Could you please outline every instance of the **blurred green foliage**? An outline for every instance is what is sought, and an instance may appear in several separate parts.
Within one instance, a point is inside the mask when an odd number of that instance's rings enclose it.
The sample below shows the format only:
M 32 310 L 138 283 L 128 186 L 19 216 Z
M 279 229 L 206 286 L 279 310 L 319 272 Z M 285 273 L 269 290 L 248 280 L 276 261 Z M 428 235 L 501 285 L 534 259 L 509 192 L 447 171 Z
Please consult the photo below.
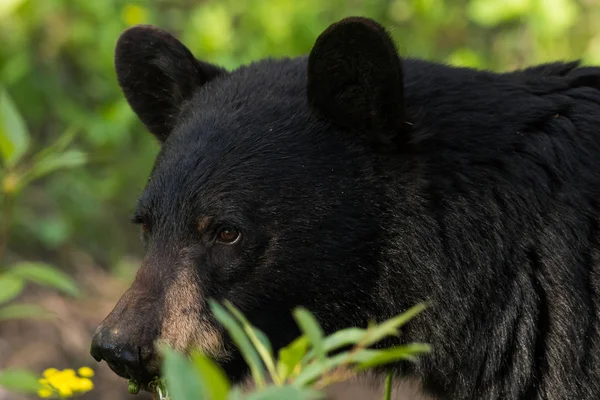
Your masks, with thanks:
M 231 68 L 266 56 L 293 56 L 309 52 L 318 34 L 331 23 L 348 15 L 361 15 L 375 18 L 389 28 L 402 55 L 497 70 L 512 69 L 543 61 L 580 58 L 587 62 L 600 62 L 600 30 L 595 29 L 600 16 L 600 2 L 593 0 L 409 0 L 168 0 L 146 1 L 114 0 L 0 0 L 0 82 L 14 102 L 30 131 L 32 151 L 42 151 L 68 130 L 76 131 L 75 145 L 88 155 L 87 165 L 43 177 L 25 188 L 15 205 L 13 232 L 6 256 L 15 261 L 35 258 L 73 266 L 82 254 L 100 265 L 117 267 L 124 255 L 140 252 L 137 232 L 128 222 L 129 214 L 150 170 L 158 146 L 132 113 L 119 90 L 113 68 L 113 51 L 118 36 L 126 27 L 140 23 L 156 24 L 174 33 L 200 58 Z
M 394 317 L 379 323 L 371 321 L 366 328 L 350 327 L 326 336 L 314 315 L 303 307 L 294 308 L 292 314 L 301 332 L 300 336 L 275 353 L 269 339 L 263 332 L 249 322 L 240 310 L 227 301 L 222 305 L 211 299 L 209 303 L 213 315 L 225 328 L 250 368 L 253 387 L 246 395 L 242 387 L 232 384 L 218 365 L 199 352 L 193 351 L 190 359 L 168 347 L 161 346 L 163 358 L 161 378 L 155 377 L 147 388 L 156 393 L 161 400 L 185 400 L 200 399 L 223 400 L 274 400 L 278 399 L 301 400 L 314 400 L 327 398 L 322 390 L 334 383 L 346 381 L 360 372 L 400 361 L 416 362 L 420 356 L 431 351 L 430 345 L 422 343 L 411 343 L 393 347 L 373 349 L 376 344 L 386 338 L 399 335 L 399 328 L 426 309 L 427 304 L 419 304 Z M 388 372 L 384 400 L 390 400 L 392 391 L 392 374 Z M 136 394 L 141 387 L 137 382 L 129 380 L 129 393 Z
M 31 283 L 52 288 L 71 296 L 76 297 L 80 295 L 80 290 L 72 278 L 52 265 L 42 262 L 21 261 L 10 264 L 3 263 L 5 250 L 11 237 L 13 224 L 15 206 L 24 190 L 36 181 L 60 170 L 75 168 L 84 164 L 87 158 L 84 153 L 69 146 L 74 137 L 74 130 L 67 129 L 55 142 L 36 152 L 32 152 L 31 135 L 23 117 L 6 91 L 0 87 L 0 245 L 0 322 L 16 319 L 48 318 L 55 316 L 52 312 L 35 303 L 13 302 L 24 291 L 26 284 Z M 35 391 L 39 386 L 35 375 L 30 371 L 22 369 L 2 369 L 0 373 L 0 385 L 12 391 Z
M 73 296 L 79 296 L 79 289 L 73 280 L 65 273 L 57 270 L 54 266 L 41 262 L 22 261 L 11 264 L 3 264 L 4 254 L 11 236 L 13 223 L 15 205 L 26 188 L 37 180 L 63 169 L 75 168 L 85 163 L 86 157 L 83 152 L 68 147 L 73 138 L 72 130 L 65 131 L 55 142 L 36 153 L 31 152 L 31 135 L 23 118 L 6 91 L 0 90 L 0 268 L 0 321 L 19 318 L 44 317 L 50 315 L 38 305 L 25 303 L 7 304 L 20 295 L 25 287 L 26 283 L 33 283 L 48 286 Z

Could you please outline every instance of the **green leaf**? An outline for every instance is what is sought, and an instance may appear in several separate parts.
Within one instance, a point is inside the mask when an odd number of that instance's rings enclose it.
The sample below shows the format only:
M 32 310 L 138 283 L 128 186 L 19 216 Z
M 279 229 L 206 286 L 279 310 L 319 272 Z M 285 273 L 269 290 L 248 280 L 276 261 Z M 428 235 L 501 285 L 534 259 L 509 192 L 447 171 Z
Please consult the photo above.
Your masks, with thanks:
M 492 27 L 502 23 L 517 19 L 527 15 L 531 12 L 534 2 L 530 0 L 506 0 L 502 1 L 492 0 L 471 0 L 468 5 L 467 9 L 468 17 L 475 22 L 487 27 Z
M 322 361 L 326 356 L 323 341 L 323 332 L 319 324 L 313 314 L 303 307 L 297 307 L 293 313 L 294 317 L 300 328 L 309 340 L 311 343 L 318 358 Z
M 162 371 L 165 383 L 170 399 L 175 400 L 198 400 L 200 394 L 204 391 L 202 385 L 202 381 L 186 357 L 167 347 L 162 347 L 163 358 Z
M 308 388 L 300 388 L 293 386 L 270 386 L 261 391 L 252 393 L 246 397 L 246 400 L 283 400 L 281 399 L 290 400 L 311 400 L 322 399 L 326 396 L 324 394 L 315 390 Z
M 327 337 L 323 340 L 323 344 L 325 352 L 327 353 L 349 345 L 355 344 L 359 342 L 364 339 L 367 334 L 367 330 L 355 327 L 351 327 L 336 332 Z M 314 349 L 310 349 L 305 358 L 310 359 L 314 357 Z
M 257 386 L 261 389 L 264 385 L 264 369 L 260 357 L 241 327 L 237 323 L 235 319 L 229 314 L 225 308 L 220 305 L 210 298 L 209 305 L 216 319 L 226 328 L 250 369 L 253 378 Z
M 61 169 L 68 169 L 80 166 L 87 162 L 87 157 L 84 152 L 77 150 L 68 150 L 64 152 L 56 154 L 51 154 L 35 162 L 29 171 L 25 175 L 23 179 L 27 183 Z
M 255 334 L 257 338 L 260 343 L 261 348 L 264 348 L 264 350 L 273 360 L 273 351 L 272 346 L 269 339 L 265 333 L 257 328 L 253 326 L 252 326 L 254 334 Z M 256 350 L 260 350 L 258 345 Z
M 532 21 L 531 25 L 532 31 L 536 32 L 536 35 L 549 37 L 549 38 L 563 35 L 575 24 L 580 20 L 580 10 L 576 1 L 570 0 L 545 0 L 543 4 L 538 4 L 536 12 L 531 17 Z
M 3 0 L 5 1 L 0 1 L 0 18 L 3 18 L 10 15 L 15 12 L 18 8 L 24 1 L 25 0 Z
M 376 365 L 382 365 L 394 361 L 403 360 L 416 361 L 416 356 L 430 351 L 430 347 L 426 344 L 415 343 L 407 345 L 383 350 L 371 350 L 365 349 L 354 352 L 344 352 L 328 358 L 322 361 L 315 361 L 303 369 L 294 380 L 293 385 L 298 387 L 302 387 L 310 384 L 320 377 L 337 367 L 344 364 L 356 364 L 356 369 L 360 371 Z
M 192 362 L 203 382 L 204 394 L 205 398 L 212 400 L 226 400 L 231 388 L 230 382 L 221 368 L 211 360 L 202 354 L 198 353 L 194 353 L 192 356 Z
M 11 304 L 0 308 L 0 321 L 6 320 L 17 319 L 40 319 L 51 318 L 55 316 L 55 314 L 50 312 L 35 304 L 21 303 L 17 304 Z
M 24 281 L 20 278 L 9 274 L 0 275 L 0 304 L 7 302 L 13 299 L 19 295 L 22 291 L 24 287 Z
M 302 335 L 285 347 L 281 348 L 278 353 L 277 371 L 281 380 L 284 381 L 293 373 L 295 368 L 305 355 L 309 345 L 309 341 L 305 335 Z
M 42 386 L 38 381 L 38 377 L 30 371 L 21 369 L 6 369 L 0 371 L 0 386 L 1 386 L 10 391 L 29 394 L 38 392 L 36 391 L 42 388 Z
M 240 400 L 244 399 L 242 389 L 239 387 L 234 387 L 229 393 L 227 399 L 228 400 Z
M 344 352 L 345 353 L 338 354 L 332 357 L 327 358 L 323 360 L 316 360 L 301 370 L 294 380 L 293 385 L 297 387 L 302 387 L 310 385 L 314 381 L 334 368 L 351 361 L 351 354 Z
M 53 267 L 51 265 L 39 262 L 22 262 L 13 265 L 9 273 L 20 278 L 45 286 L 54 288 L 62 292 L 72 296 L 77 297 L 80 295 L 80 291 L 76 284 L 69 276 Z
M 397 336 L 397 330 L 406 323 L 424 310 L 428 306 L 424 303 L 419 303 L 403 313 L 395 317 L 389 319 L 377 325 L 370 327 L 367 331 L 367 335 L 361 344 L 363 347 L 367 347 L 378 342 L 388 336 Z
M 253 326 L 239 310 L 228 301 L 224 303 L 228 309 L 240 322 L 244 331 L 259 354 L 262 360 L 270 373 L 272 378 L 276 384 L 281 383 L 275 367 L 275 362 L 273 358 L 272 348 L 270 342 L 265 334 L 257 328 Z
M 37 239 L 41 241 L 45 247 L 49 248 L 56 249 L 68 239 L 72 233 L 72 228 L 69 219 L 64 215 L 58 214 L 55 214 L 44 217 L 38 217 L 34 233 Z
M 455 51 L 448 57 L 447 62 L 453 65 L 458 66 L 476 68 L 483 68 L 483 63 L 480 57 L 476 52 L 469 48 L 460 48 Z
M 77 134 L 77 130 L 75 126 L 70 126 L 61 134 L 59 138 L 48 146 L 41 150 L 33 156 L 33 161 L 37 162 L 53 155 L 54 154 L 61 152 L 71 143 Z
M 354 360 L 357 360 L 357 370 L 360 371 L 374 367 L 402 360 L 414 362 L 418 361 L 416 356 L 430 352 L 431 349 L 429 345 L 420 343 L 412 343 L 407 345 L 399 346 L 383 350 L 364 350 L 355 354 Z
M 22 117 L 8 94 L 5 90 L 0 90 L 0 155 L 7 167 L 12 167 L 18 162 L 28 149 L 30 140 L 29 133 Z

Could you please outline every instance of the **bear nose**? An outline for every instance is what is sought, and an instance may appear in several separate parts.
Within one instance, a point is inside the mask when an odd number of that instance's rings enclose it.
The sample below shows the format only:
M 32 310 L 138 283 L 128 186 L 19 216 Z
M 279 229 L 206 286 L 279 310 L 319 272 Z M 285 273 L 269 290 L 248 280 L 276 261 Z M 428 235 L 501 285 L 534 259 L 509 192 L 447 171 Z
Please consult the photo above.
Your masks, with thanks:
M 92 341 L 90 354 L 99 362 L 104 360 L 113 371 L 118 375 L 127 379 L 135 379 L 140 381 L 146 378 L 148 372 L 143 369 L 140 358 L 141 352 L 140 348 L 120 335 L 118 330 L 99 327 L 93 337 Z

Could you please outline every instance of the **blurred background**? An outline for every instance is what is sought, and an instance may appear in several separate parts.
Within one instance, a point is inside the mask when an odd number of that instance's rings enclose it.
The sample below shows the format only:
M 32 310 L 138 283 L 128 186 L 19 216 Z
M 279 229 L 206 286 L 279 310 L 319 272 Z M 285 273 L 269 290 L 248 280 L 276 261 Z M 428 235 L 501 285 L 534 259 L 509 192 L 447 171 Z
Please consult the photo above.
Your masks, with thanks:
M 117 378 L 104 366 L 93 362 L 88 352 L 92 331 L 113 306 L 132 278 L 142 253 L 137 229 L 127 221 L 137 196 L 143 187 L 159 147 L 129 108 L 118 87 L 113 67 L 113 50 L 119 34 L 129 26 L 142 23 L 159 25 L 183 41 L 199 58 L 231 68 L 268 56 L 292 56 L 308 53 L 318 35 L 331 23 L 351 14 L 375 18 L 389 29 L 402 55 L 454 64 L 504 71 L 546 61 L 580 59 L 585 63 L 600 63 L 600 0 L 203 0 L 130 1 L 126 0 L 0 0 L 0 183 L 0 368 L 25 368 L 39 374 L 46 367 L 67 368 L 88 365 L 96 369 L 96 388 L 82 397 L 89 399 L 127 399 L 127 382 Z M 23 398 L 0 387 L 0 399 Z

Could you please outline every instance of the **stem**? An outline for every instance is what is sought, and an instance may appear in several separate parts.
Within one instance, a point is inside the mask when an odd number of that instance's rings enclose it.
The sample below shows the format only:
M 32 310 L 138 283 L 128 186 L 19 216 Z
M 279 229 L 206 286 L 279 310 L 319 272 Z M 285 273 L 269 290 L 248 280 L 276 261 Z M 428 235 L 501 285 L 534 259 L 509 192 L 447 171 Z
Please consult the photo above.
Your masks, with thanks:
M 262 344 L 250 326 L 245 324 L 243 327 L 248 336 L 254 345 L 257 351 L 261 357 L 264 363 L 274 382 L 278 387 L 283 383 L 278 374 L 272 358 L 265 347 Z
M 388 372 L 385 383 L 385 389 L 384 400 L 391 400 L 392 386 L 392 373 L 390 372 Z
M 0 222 L 0 264 L 3 259 L 5 249 L 8 243 L 10 228 L 12 221 L 13 195 L 9 194 L 5 194 L 4 199 L 2 206 L 2 210 Z
M 330 385 L 334 383 L 341 382 L 345 381 L 357 375 L 352 371 L 345 368 L 339 368 L 334 371 L 327 374 L 314 384 L 314 389 L 321 390 Z

